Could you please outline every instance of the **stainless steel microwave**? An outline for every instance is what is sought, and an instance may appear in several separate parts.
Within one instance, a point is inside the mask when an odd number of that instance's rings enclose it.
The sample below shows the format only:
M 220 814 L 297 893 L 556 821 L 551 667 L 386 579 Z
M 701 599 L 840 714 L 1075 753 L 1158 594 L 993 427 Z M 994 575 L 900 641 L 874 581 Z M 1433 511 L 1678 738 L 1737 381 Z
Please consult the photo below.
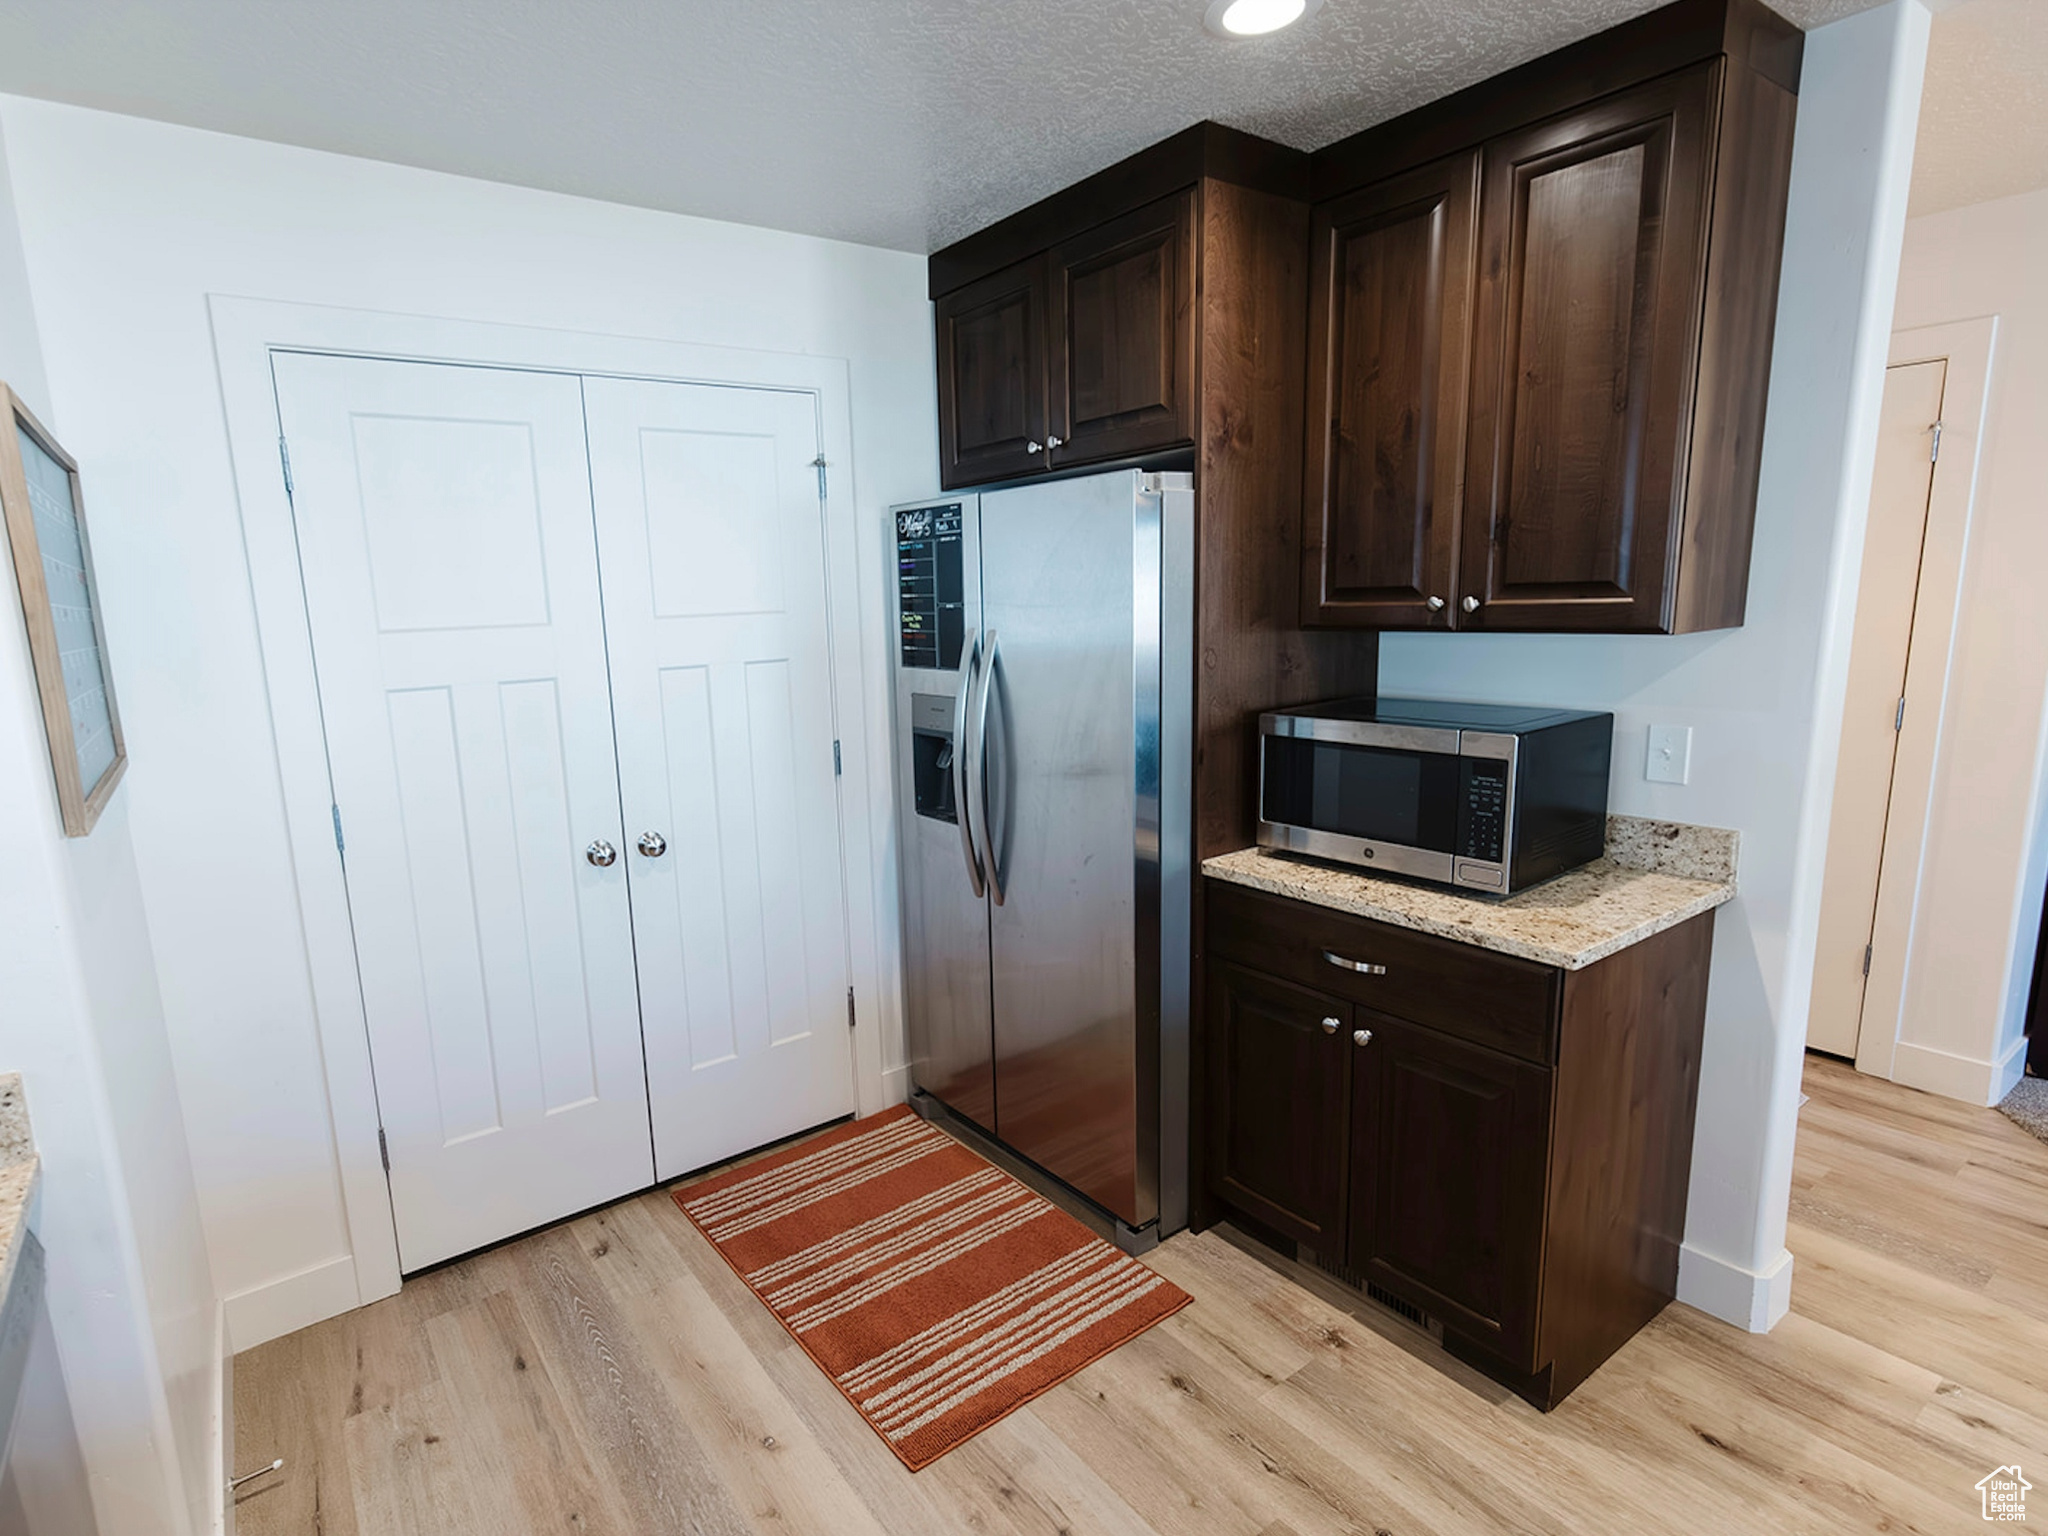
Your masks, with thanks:
M 1499 895 L 1521 890 L 1602 856 L 1613 726 L 1611 713 L 1395 698 L 1335 700 L 1260 716 L 1259 845 Z

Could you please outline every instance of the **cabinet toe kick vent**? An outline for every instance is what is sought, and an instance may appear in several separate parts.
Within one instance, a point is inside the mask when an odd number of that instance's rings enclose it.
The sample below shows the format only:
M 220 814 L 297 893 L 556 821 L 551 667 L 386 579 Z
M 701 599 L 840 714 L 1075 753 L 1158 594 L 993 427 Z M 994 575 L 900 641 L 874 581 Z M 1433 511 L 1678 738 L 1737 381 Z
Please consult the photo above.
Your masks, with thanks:
M 1364 1274 L 1331 1257 L 1326 1257 L 1303 1245 L 1298 1250 L 1298 1259 L 1311 1265 L 1350 1288 L 1360 1291 L 1368 1298 L 1413 1326 L 1441 1341 L 1442 1325 L 1422 1309 L 1367 1279 Z
M 1441 1339 L 1442 1326 L 1420 1308 L 1369 1281 L 1357 1282 L 1368 1298 L 1435 1338 Z

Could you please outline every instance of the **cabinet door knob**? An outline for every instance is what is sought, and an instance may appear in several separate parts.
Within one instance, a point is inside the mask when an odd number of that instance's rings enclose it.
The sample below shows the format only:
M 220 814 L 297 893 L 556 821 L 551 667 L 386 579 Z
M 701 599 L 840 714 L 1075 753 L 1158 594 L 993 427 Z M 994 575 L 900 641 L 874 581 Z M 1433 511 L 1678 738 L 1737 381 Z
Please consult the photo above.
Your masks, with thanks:
M 650 831 L 643 834 L 637 841 L 637 846 L 640 853 L 649 858 L 660 858 L 666 851 L 668 846 L 663 835 L 655 831 Z
M 1045 450 L 1044 446 L 1035 440 L 1027 440 L 1027 452 L 1035 455 Z
M 1059 436 L 1049 434 L 1046 443 L 1047 449 L 1056 449 L 1062 446 L 1064 440 Z
M 586 859 L 592 865 L 598 867 L 608 867 L 616 860 L 616 849 L 607 841 L 601 838 L 591 842 L 586 849 Z
M 1474 596 L 1468 596 L 1462 599 L 1461 607 L 1468 614 L 1475 613 L 1481 606 L 1481 600 Z
M 1439 612 L 1446 606 L 1445 601 L 1441 596 L 1432 595 L 1427 598 L 1427 607 L 1432 612 Z
M 1356 1045 L 1363 1047 L 1371 1043 L 1374 1034 L 1368 1029 L 1358 1029 L 1353 1032 L 1353 1039 Z
M 1321 1027 L 1326 1034 L 1334 1035 L 1341 1027 L 1340 1021 L 1334 1017 L 1325 1017 L 1321 1022 Z

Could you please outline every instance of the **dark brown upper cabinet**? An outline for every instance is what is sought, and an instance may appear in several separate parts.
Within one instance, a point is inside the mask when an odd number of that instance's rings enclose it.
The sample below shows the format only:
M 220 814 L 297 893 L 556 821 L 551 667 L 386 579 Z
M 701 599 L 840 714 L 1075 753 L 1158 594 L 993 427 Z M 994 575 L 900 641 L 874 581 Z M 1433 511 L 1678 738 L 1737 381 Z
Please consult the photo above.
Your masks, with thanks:
M 1194 474 L 1194 851 L 1199 859 L 1249 845 L 1256 824 L 1257 734 L 1244 724 L 1263 710 L 1373 690 L 1379 646 L 1373 635 L 1293 625 L 1300 580 L 1300 456 L 1309 298 L 1309 155 L 1214 123 L 1199 123 L 931 254 L 928 269 L 938 344 L 939 483 L 952 490 L 1099 465 L 1132 465 Z
M 1485 151 L 1480 293 L 1469 439 L 1467 513 L 1460 596 L 1475 628 L 1661 630 L 1673 596 L 1683 460 L 1697 363 L 1698 311 L 1706 243 L 1706 199 L 1713 65 L 1705 65 L 1495 141 Z
M 1466 151 L 1321 206 L 1314 213 L 1311 238 L 1310 333 L 1315 343 L 1308 386 L 1309 452 L 1305 478 L 1303 614 L 1307 622 L 1379 627 L 1428 625 L 1445 613 L 1454 588 L 1464 447 L 1480 155 Z
M 943 485 L 947 488 L 1016 477 L 1044 467 L 1047 429 L 1047 267 L 1042 259 L 1020 263 L 939 298 L 935 312 Z
M 1048 445 L 1052 467 L 1115 459 L 1192 441 L 1194 394 L 1194 194 L 1190 191 L 1167 198 L 1062 243 L 1050 254 L 1051 391 Z
M 1094 464 L 1153 462 L 1172 454 L 1187 468 L 1209 412 L 1219 407 L 1259 416 L 1261 441 L 1254 449 L 1242 438 L 1250 419 L 1239 420 L 1232 456 L 1245 464 L 1285 445 L 1265 440 L 1285 416 L 1294 454 L 1285 476 L 1290 492 L 1298 474 L 1308 155 L 1206 122 L 1184 131 L 931 255 L 928 269 L 938 328 L 942 486 L 954 489 Z M 1276 491 L 1270 466 L 1261 465 L 1262 495 Z
M 941 483 L 948 491 L 1111 464 L 1192 473 L 1195 498 L 1194 773 L 1192 815 L 1197 858 L 1246 847 L 1256 827 L 1256 733 L 1246 726 L 1263 710 L 1374 689 L 1378 642 L 1370 632 L 1304 629 L 1294 623 L 1302 568 L 1299 546 L 1310 210 L 1308 154 L 1212 123 L 1198 123 L 931 254 L 927 268 L 935 310 Z
M 951 489 L 1189 446 L 1194 438 L 1195 277 L 1194 190 L 1185 190 L 1104 222 L 936 298 L 943 487 Z
M 1314 156 L 1315 236 L 1303 522 L 1302 620 L 1321 625 L 1526 631 L 1685 632 L 1739 625 L 1744 617 L 1802 35 L 1756 0 L 1684 0 L 1332 146 Z

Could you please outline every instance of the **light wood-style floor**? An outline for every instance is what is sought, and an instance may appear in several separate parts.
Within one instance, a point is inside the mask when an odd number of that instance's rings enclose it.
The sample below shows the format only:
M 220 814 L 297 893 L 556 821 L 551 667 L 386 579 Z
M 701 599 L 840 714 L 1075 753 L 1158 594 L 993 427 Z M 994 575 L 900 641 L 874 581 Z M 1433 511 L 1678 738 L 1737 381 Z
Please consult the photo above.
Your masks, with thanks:
M 2048 1150 L 1998 1115 L 1879 1082 L 1810 1058 L 1792 1211 L 1793 1313 L 1769 1336 L 1753 1337 L 1675 1305 L 1554 1413 L 1545 1417 L 1456 1363 L 1402 1322 L 1217 1231 L 1169 1241 L 1150 1258 L 1197 1303 L 916 1476 L 908 1473 L 659 1192 L 409 1282 L 400 1295 L 241 1355 L 235 1369 L 237 1463 L 244 1468 L 285 1456 L 285 1472 L 239 1497 L 240 1536 L 511 1532 L 1007 1536 L 1290 1536 L 1505 1532 L 1953 1532 L 1981 1528 L 1975 1482 L 2001 1463 L 2048 1469 Z

